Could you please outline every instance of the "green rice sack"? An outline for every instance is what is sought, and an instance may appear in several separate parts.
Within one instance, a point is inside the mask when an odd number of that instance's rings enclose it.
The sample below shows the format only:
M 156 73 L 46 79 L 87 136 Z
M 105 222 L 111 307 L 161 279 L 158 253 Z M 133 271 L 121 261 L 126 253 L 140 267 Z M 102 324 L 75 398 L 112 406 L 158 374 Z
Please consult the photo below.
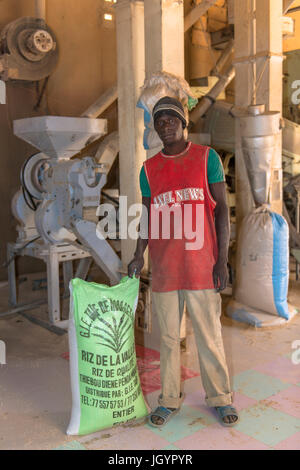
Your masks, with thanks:
M 124 277 L 119 284 L 111 287 L 92 282 L 87 282 L 77 278 L 70 280 L 70 295 L 69 340 L 71 384 L 72 396 L 72 409 L 70 422 L 67 431 L 68 435 L 82 435 L 91 433 L 146 416 L 148 412 L 142 392 L 137 368 L 134 337 L 134 321 L 139 291 L 139 279 L 135 278 Z

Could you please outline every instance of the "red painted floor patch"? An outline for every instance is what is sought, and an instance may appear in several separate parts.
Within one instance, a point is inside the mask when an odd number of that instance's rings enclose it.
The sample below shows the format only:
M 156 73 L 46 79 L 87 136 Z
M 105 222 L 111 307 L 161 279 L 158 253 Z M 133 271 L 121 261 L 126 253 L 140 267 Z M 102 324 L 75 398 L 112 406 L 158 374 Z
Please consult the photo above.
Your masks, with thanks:
M 139 373 L 142 390 L 145 395 L 161 389 L 160 374 L 160 352 L 138 345 L 136 345 L 136 350 L 137 362 Z M 191 378 L 199 376 L 199 373 L 182 366 L 181 369 L 181 380 L 184 381 Z M 69 360 L 69 352 L 66 352 L 60 355 L 64 359 Z
M 160 355 L 157 351 L 137 345 L 136 348 L 137 361 L 141 385 L 144 394 L 148 394 L 161 389 L 160 374 Z M 184 381 L 191 378 L 195 377 L 200 374 L 182 366 L 181 369 L 181 380 Z

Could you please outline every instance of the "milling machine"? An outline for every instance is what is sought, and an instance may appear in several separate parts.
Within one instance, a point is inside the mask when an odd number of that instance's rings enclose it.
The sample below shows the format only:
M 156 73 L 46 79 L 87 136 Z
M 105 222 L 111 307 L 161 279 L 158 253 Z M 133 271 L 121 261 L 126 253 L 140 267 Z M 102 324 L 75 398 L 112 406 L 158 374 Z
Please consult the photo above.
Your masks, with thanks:
M 50 116 L 14 120 L 14 134 L 40 150 L 26 160 L 21 171 L 21 188 L 15 195 L 12 201 L 12 211 L 18 222 L 18 238 L 15 244 L 10 243 L 8 247 L 10 297 L 11 305 L 16 305 L 16 288 L 14 260 L 17 253 L 27 254 L 44 260 L 47 266 L 48 304 L 50 322 L 58 326 L 67 326 L 60 319 L 59 271 L 59 262 L 63 262 L 65 286 L 73 276 L 72 259 L 81 259 L 75 277 L 85 277 L 91 256 L 114 285 L 120 280 L 121 261 L 107 240 L 99 238 L 96 233 L 97 218 L 96 211 L 100 203 L 101 189 L 106 184 L 106 174 L 102 164 L 92 157 L 71 158 L 92 142 L 106 134 L 107 120 L 99 119 Z

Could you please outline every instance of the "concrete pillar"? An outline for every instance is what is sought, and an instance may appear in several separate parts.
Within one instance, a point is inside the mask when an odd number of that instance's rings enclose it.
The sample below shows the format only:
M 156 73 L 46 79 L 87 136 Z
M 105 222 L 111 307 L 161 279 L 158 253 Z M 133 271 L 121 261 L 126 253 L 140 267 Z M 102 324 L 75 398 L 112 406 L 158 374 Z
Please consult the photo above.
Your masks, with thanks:
M 246 107 L 251 104 L 251 91 L 253 88 L 253 66 L 249 59 L 254 54 L 254 36 L 253 31 L 254 9 L 253 0 L 236 0 L 234 3 L 235 41 L 234 48 L 234 63 L 236 72 L 235 77 L 235 105 L 239 107 Z M 254 204 L 243 158 L 239 128 L 239 123 L 236 119 L 236 137 L 235 160 L 236 196 L 236 222 L 237 232 L 243 217 L 250 211 Z
M 235 38 L 235 56 L 234 60 L 236 72 L 235 83 L 235 106 L 246 107 L 252 103 L 265 104 L 267 111 L 276 111 L 281 112 L 282 106 L 282 0 L 236 0 L 234 4 Z M 239 133 L 239 124 L 237 120 L 236 127 L 236 192 L 237 230 L 242 218 L 252 209 L 253 201 L 244 164 Z M 271 186 L 270 197 L 271 209 L 282 214 L 282 181 L 281 158 L 281 132 L 277 139 L 277 146 L 271 170 Z
M 127 196 L 128 209 L 132 203 L 142 202 L 139 185 L 139 173 L 143 162 L 146 158 L 146 152 L 143 147 L 143 134 L 144 130 L 143 111 L 136 106 L 140 91 L 139 90 L 144 83 L 145 73 L 144 30 L 144 2 L 139 0 L 118 0 L 116 7 L 117 48 L 118 96 L 119 143 L 120 147 L 119 159 L 120 177 L 120 196 Z M 125 269 L 132 258 L 137 242 L 128 238 L 121 240 L 121 254 L 123 265 Z M 129 223 L 134 217 L 127 218 Z
M 145 61 L 146 79 L 154 72 L 164 71 L 184 77 L 184 4 L 183 0 L 144 0 L 145 8 Z
M 282 112 L 282 79 L 283 73 L 282 69 L 283 65 L 282 27 L 283 5 L 282 0 L 257 0 L 256 5 L 256 29 L 257 33 L 256 44 L 256 80 L 259 81 L 256 93 L 256 99 L 257 103 L 264 103 L 267 111 L 275 111 Z M 276 144 L 276 149 L 272 166 L 270 200 L 272 210 L 281 214 L 282 212 L 282 135 L 280 132 Z
M 145 10 L 145 72 L 147 80 L 153 73 L 164 71 L 183 77 L 185 69 L 184 58 L 184 4 L 183 0 L 174 1 L 170 0 L 144 0 Z M 147 151 L 147 158 L 151 157 L 161 150 L 161 146 Z

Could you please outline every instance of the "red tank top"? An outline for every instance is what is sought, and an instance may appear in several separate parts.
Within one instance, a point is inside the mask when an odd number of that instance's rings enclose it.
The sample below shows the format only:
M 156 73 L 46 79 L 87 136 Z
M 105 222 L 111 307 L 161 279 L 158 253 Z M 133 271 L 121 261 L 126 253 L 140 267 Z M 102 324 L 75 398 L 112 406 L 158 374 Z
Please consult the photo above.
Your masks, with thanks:
M 151 208 L 149 230 L 149 252 L 152 264 L 152 288 L 154 292 L 165 292 L 184 289 L 189 290 L 214 289 L 212 273 L 217 259 L 217 240 L 214 219 L 214 209 L 216 204 L 210 192 L 207 177 L 207 163 L 209 147 L 189 143 L 185 151 L 180 154 L 173 156 L 166 155 L 160 152 L 145 162 L 144 167 L 151 192 Z

